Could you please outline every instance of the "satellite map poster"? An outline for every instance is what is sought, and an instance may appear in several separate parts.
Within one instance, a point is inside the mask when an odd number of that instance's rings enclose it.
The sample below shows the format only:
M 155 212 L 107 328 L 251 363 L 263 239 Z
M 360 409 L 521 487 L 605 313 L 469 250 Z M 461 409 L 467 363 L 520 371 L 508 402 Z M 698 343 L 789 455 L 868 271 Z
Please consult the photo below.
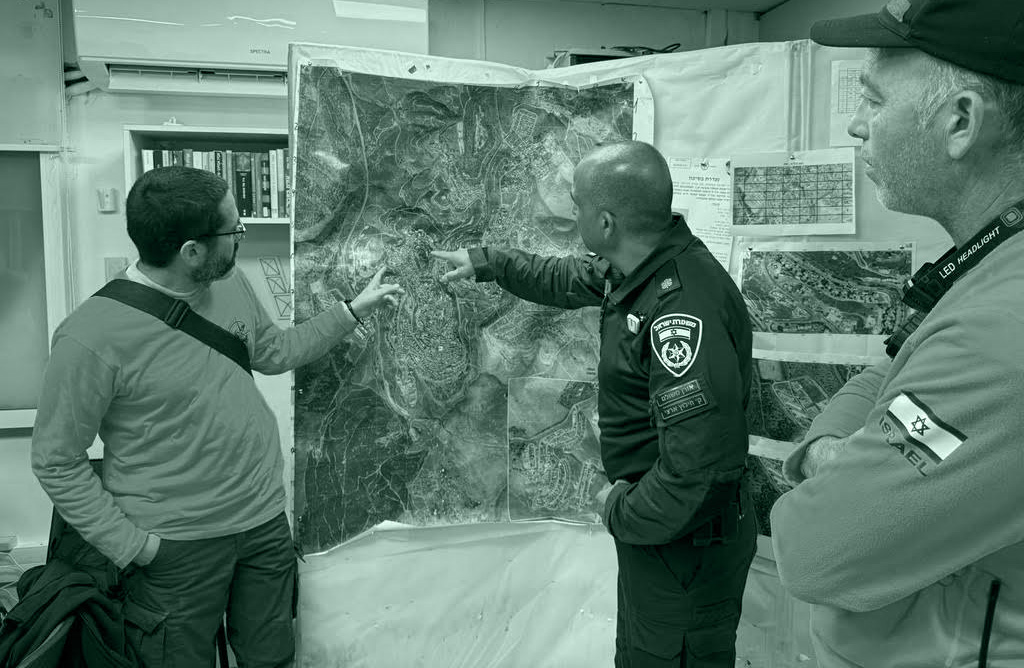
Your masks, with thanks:
M 870 357 L 837 359 L 831 360 L 826 356 L 795 355 L 754 350 L 751 391 L 746 413 L 750 438 L 750 451 L 747 459 L 748 479 L 759 531 L 763 535 L 770 536 L 770 510 L 780 495 L 792 488 L 783 475 L 782 464 L 805 436 L 814 418 L 822 412 L 833 397 L 851 378 L 879 359 Z
M 749 238 L 737 240 L 739 262 L 736 278 L 748 308 L 754 330 L 753 343 L 755 349 L 827 356 L 829 362 L 851 357 L 877 357 L 884 354 L 884 340 L 902 322 L 906 308 L 901 299 L 903 283 L 912 275 L 914 264 L 914 244 L 881 242 L 810 242 L 764 241 Z
M 597 443 L 586 406 L 596 372 L 598 338 L 596 310 L 564 311 L 524 303 L 489 283 L 440 284 L 438 277 L 447 270 L 428 251 L 478 245 L 510 246 L 544 254 L 561 255 L 584 252 L 576 230 L 569 193 L 574 165 L 596 143 L 635 137 L 650 140 L 651 121 L 637 119 L 642 81 L 620 77 L 580 88 L 526 80 L 492 84 L 494 65 L 468 62 L 381 52 L 378 69 L 364 50 L 356 68 L 343 57 L 349 50 L 293 46 L 291 63 L 293 179 L 296 194 L 293 223 L 295 321 L 299 323 L 342 299 L 355 296 L 381 265 L 407 291 L 398 307 L 376 312 L 353 340 L 295 374 L 295 531 L 304 554 L 327 550 L 387 520 L 420 526 L 509 521 L 509 480 L 514 484 L 516 516 L 591 521 L 595 516 L 580 499 L 595 474 L 592 458 L 581 456 Z M 554 378 L 553 403 L 563 399 L 567 413 L 544 412 L 549 435 L 579 439 L 555 452 L 533 426 L 523 431 L 510 461 L 510 398 L 515 398 L 515 378 Z M 559 480 L 567 486 L 557 494 L 535 482 Z M 569 465 L 566 453 L 579 454 Z

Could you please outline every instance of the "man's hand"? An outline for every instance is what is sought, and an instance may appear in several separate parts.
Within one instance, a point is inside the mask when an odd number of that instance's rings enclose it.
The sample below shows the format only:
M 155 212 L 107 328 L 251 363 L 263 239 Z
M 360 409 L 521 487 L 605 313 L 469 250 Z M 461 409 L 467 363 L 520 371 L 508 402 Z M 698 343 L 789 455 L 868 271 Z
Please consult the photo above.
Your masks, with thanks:
M 603 509 L 607 501 L 607 499 L 614 485 L 610 482 L 605 484 L 605 486 L 600 489 L 595 496 L 596 501 L 599 507 L 599 508 Z
M 467 250 L 463 248 L 455 251 L 431 251 L 431 255 L 445 261 L 454 266 L 453 270 L 447 272 L 440 277 L 440 281 L 446 283 L 454 280 L 471 278 L 476 274 Z
M 609 482 L 596 493 L 595 497 L 596 501 L 601 509 L 602 514 L 608 498 L 614 488 L 621 485 L 625 486 L 629 484 L 626 480 L 619 479 L 613 484 Z
M 822 436 L 811 443 L 805 453 L 800 470 L 806 480 L 817 474 L 821 467 L 841 454 L 849 438 L 842 438 L 830 436 Z
M 133 563 L 140 567 L 143 567 L 151 563 L 156 556 L 160 546 L 161 541 L 159 537 L 153 534 L 148 534 L 146 541 L 142 549 L 133 560 Z
M 397 305 L 399 296 L 404 294 L 404 290 L 398 284 L 388 283 L 382 283 L 382 279 L 387 267 L 381 267 L 370 281 L 356 297 L 351 300 L 350 307 L 356 318 L 361 320 L 367 317 L 383 304 Z

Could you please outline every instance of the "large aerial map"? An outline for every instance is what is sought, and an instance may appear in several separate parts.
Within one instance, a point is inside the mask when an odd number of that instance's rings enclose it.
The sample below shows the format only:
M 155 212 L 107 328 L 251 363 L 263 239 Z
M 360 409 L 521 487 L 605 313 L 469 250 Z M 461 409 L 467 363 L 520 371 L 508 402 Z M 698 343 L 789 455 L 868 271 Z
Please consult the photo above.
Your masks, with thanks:
M 768 359 L 754 359 L 750 398 L 746 412 L 749 434 L 774 440 L 793 442 L 801 440 L 815 417 L 820 413 L 838 390 L 851 378 L 864 369 L 862 365 L 783 361 Z
M 743 255 L 740 286 L 749 309 L 754 331 L 771 333 L 880 335 L 892 333 L 906 310 L 900 301 L 903 282 L 911 275 L 912 253 L 910 249 L 876 250 L 766 250 L 753 248 Z
M 389 281 L 401 283 L 406 293 L 398 307 L 376 312 L 353 340 L 296 373 L 295 438 L 295 510 L 298 540 L 304 553 L 326 550 L 386 520 L 425 525 L 509 520 L 508 379 L 535 376 L 590 381 L 596 376 L 598 338 L 596 309 L 565 311 L 524 303 L 489 283 L 437 281 L 447 268 L 429 255 L 429 250 L 491 245 L 557 255 L 583 252 L 572 216 L 569 194 L 572 170 L 583 154 L 598 142 L 630 138 L 633 132 L 634 84 L 622 81 L 583 89 L 539 86 L 517 87 L 438 83 L 345 72 L 336 67 L 308 64 L 299 66 L 295 119 L 295 319 L 298 324 L 342 298 L 355 296 L 379 266 L 389 267 Z M 582 511 L 569 497 L 567 509 L 542 506 L 544 515 Z
M 570 381 L 546 378 L 512 378 L 508 383 L 509 502 L 511 520 L 550 519 L 597 522 L 601 512 L 595 501 L 595 494 L 608 482 L 601 465 L 597 419 L 597 383 L 585 381 Z

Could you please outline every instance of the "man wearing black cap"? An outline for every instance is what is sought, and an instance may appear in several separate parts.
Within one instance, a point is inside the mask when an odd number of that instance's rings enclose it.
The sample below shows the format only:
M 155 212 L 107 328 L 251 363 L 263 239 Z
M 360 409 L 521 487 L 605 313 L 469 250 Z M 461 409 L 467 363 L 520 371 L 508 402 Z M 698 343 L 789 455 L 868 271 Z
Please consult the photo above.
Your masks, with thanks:
M 794 596 L 814 604 L 812 623 L 817 658 L 824 667 L 1024 666 L 1024 411 L 1019 402 L 1024 393 L 1024 233 L 1024 157 L 1024 3 L 1019 0 L 893 0 L 877 14 L 822 22 L 812 27 L 811 38 L 824 45 L 870 47 L 860 106 L 848 129 L 864 141 L 861 157 L 882 203 L 892 210 L 932 217 L 949 233 L 956 247 L 914 275 L 903 293 L 911 315 L 886 344 L 891 360 L 851 380 L 813 424 L 805 440 L 787 463 L 787 471 L 800 485 L 779 500 L 772 512 L 773 543 L 783 583 Z

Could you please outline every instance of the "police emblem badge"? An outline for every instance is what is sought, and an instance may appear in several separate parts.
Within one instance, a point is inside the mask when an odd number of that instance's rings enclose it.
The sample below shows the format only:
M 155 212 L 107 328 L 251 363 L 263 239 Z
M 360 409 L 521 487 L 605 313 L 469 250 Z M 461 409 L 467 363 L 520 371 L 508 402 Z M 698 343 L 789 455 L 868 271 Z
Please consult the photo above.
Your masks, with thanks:
M 682 377 L 692 366 L 699 352 L 703 328 L 701 319 L 683 313 L 675 313 L 661 316 L 651 324 L 651 346 L 657 360 L 675 377 Z

